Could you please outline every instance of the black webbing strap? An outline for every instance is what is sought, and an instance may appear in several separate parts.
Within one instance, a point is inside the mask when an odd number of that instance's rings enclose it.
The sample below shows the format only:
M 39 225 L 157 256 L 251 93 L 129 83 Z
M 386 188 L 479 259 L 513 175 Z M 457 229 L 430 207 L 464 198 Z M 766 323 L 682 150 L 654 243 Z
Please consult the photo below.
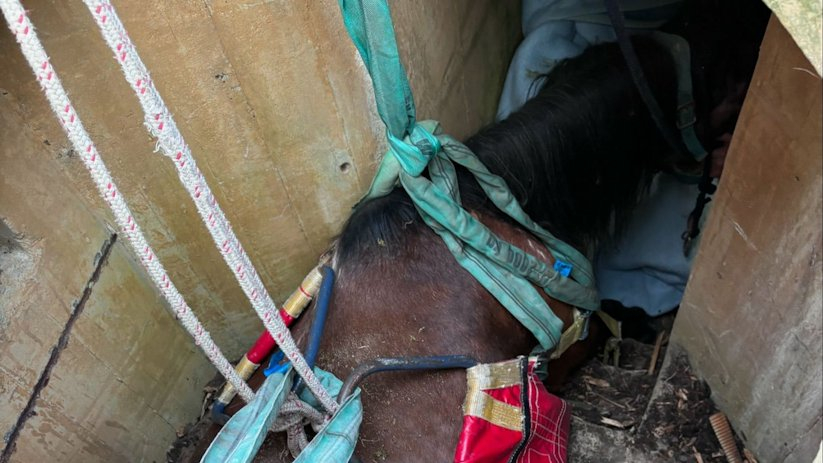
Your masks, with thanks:
M 666 142 L 678 153 L 687 154 L 678 134 L 671 125 L 667 123 L 662 110 L 650 88 L 633 46 L 626 31 L 623 15 L 618 4 L 618 0 L 604 0 L 610 20 L 614 29 L 617 41 L 630 72 L 632 79 L 654 122 Z
M 711 158 L 713 154 L 709 153 L 704 161 L 702 177 L 698 186 L 699 192 L 695 202 L 695 205 L 687 220 L 687 227 L 682 235 L 684 256 L 688 257 L 694 240 L 700 234 L 700 222 L 705 206 L 712 200 L 711 196 L 716 190 L 716 185 L 713 184 L 713 180 L 710 174 L 712 166 Z
M 630 72 L 631 77 L 655 124 L 666 142 L 678 153 L 688 155 L 688 151 L 683 144 L 679 135 L 671 125 L 667 123 L 661 108 L 650 88 L 633 46 L 625 29 L 624 18 L 618 4 L 618 0 L 604 0 L 610 20 L 614 29 L 617 41 Z M 699 223 L 705 207 L 711 200 L 711 196 L 716 188 L 709 174 L 711 167 L 711 154 L 704 160 L 703 173 L 699 185 L 700 193 L 696 199 L 695 206 L 687 219 L 687 227 L 682 236 L 683 242 L 683 254 L 688 257 L 694 240 L 700 233 Z

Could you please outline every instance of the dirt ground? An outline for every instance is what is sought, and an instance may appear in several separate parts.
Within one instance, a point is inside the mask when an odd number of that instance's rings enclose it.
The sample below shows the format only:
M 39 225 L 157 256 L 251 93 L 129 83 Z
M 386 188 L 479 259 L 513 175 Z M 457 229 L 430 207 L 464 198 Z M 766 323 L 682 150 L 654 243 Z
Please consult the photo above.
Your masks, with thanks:
M 691 372 L 686 356 L 675 347 L 664 359 L 661 352 L 653 376 L 647 372 L 654 347 L 628 339 L 623 341 L 619 367 L 604 363 L 601 359 L 593 359 L 576 373 L 561 395 L 573 405 L 572 435 L 569 452 L 569 461 L 577 463 L 638 462 L 676 462 L 719 463 L 727 461 L 709 422 L 709 416 L 718 411 L 711 399 L 709 387 Z
M 710 425 L 708 417 L 718 410 L 711 400 L 709 387 L 691 372 L 686 356 L 675 347 L 667 349 L 664 335 L 661 340 L 653 373 L 648 373 L 655 346 L 626 338 L 621 342 L 618 363 L 615 367 L 611 357 L 607 363 L 603 358 L 593 358 L 574 374 L 560 395 L 571 404 L 573 416 L 568 461 L 574 463 L 618 463 L 622 462 L 645 463 L 670 462 L 719 463 L 727 461 Z M 170 448 L 167 462 L 172 463 L 196 462 L 218 429 L 205 417 L 192 426 Z M 255 462 L 265 462 L 278 445 L 269 445 L 276 436 L 270 436 L 260 450 Z

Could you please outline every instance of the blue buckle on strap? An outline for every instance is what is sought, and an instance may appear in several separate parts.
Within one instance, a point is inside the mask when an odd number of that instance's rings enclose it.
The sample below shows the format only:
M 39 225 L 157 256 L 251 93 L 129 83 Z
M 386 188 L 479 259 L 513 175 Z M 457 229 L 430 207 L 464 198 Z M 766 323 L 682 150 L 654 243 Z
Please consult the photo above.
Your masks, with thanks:
M 573 269 L 572 265 L 566 262 L 560 260 L 556 260 L 554 264 L 554 270 L 564 277 L 569 277 Z

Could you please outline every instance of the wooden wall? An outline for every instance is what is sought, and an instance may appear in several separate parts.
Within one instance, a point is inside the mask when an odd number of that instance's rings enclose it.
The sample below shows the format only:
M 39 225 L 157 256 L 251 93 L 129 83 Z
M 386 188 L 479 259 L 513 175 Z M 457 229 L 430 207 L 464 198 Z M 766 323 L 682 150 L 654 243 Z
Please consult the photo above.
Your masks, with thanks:
M 343 28 L 336 0 L 244 0 L 116 0 L 118 11 L 211 186 L 272 295 L 281 302 L 316 261 L 367 186 L 382 152 L 383 129 L 376 115 L 366 74 Z M 50 111 L 10 32 L 4 26 L 0 32 L 0 428 L 4 434 L 20 413 L 75 300 L 79 298 L 91 274 L 96 254 L 112 231 L 114 222 Z M 125 243 L 117 243 L 65 352 L 18 445 L 14 461 L 161 461 L 176 432 L 200 415 L 203 386 L 215 373 L 168 313 Z M 178 287 L 230 357 L 238 358 L 262 328 L 221 259 L 167 159 L 153 152 L 154 144 L 144 129 L 139 107 L 81 1 L 23 0 L 39 34 L 76 107 L 143 228 Z M 492 119 L 507 65 L 519 37 L 518 1 L 392 1 L 402 55 L 408 63 L 421 117 L 438 117 L 449 132 L 464 138 Z
M 823 171 L 821 79 L 779 22 L 773 18 L 768 28 L 755 75 L 736 130 L 719 188 L 673 332 L 673 340 L 686 348 L 697 371 L 707 380 L 720 407 L 725 411 L 749 448 L 764 462 L 809 462 L 817 455 L 821 439 L 823 320 L 821 281 Z

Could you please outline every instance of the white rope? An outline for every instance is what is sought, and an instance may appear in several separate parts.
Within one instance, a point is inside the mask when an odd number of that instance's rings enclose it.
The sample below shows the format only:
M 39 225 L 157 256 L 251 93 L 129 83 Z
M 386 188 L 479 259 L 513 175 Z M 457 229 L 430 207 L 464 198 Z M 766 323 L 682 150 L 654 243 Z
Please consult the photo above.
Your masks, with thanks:
M 287 432 L 287 446 L 295 460 L 308 444 L 308 438 L 304 427 L 311 424 L 313 431 L 318 432 L 326 423 L 326 419 L 323 414 L 316 410 L 309 404 L 303 401 L 292 390 L 278 411 L 277 418 L 270 428 L 271 432 Z
M 329 413 L 334 413 L 339 406 L 306 363 L 288 329 L 282 321 L 273 302 L 201 173 L 197 167 L 189 148 L 178 129 L 168 108 L 161 98 L 114 8 L 109 0 L 83 0 L 92 14 L 106 42 L 114 53 L 116 61 L 120 64 L 126 79 L 136 94 L 144 111 L 145 124 L 150 133 L 157 138 L 157 145 L 165 155 L 173 160 L 181 181 L 189 193 L 199 213 L 219 250 L 265 327 L 311 391 Z
M 270 430 L 273 432 L 281 432 L 285 431 L 289 428 L 298 424 L 305 425 L 311 425 L 315 431 L 319 431 L 325 423 L 325 418 L 323 414 L 318 411 L 309 404 L 303 401 L 292 390 L 278 411 L 278 415 Z
M 11 30 L 16 37 L 26 59 L 32 68 L 51 107 L 60 121 L 70 140 L 89 172 L 100 193 L 111 209 L 117 223 L 151 278 L 182 324 L 218 371 L 235 387 L 247 402 L 254 398 L 254 393 L 236 373 L 231 364 L 223 355 L 203 326 L 198 320 L 172 282 L 158 258 L 146 240 L 84 127 L 76 113 L 26 13 L 19 0 L 0 0 L 0 7 Z

